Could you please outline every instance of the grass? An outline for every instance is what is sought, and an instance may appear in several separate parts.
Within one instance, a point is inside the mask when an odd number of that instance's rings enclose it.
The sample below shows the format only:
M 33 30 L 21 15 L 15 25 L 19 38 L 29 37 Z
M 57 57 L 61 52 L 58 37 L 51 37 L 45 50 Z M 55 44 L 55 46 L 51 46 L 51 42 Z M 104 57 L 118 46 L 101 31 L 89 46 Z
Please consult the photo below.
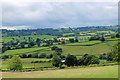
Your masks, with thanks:
M 2 77 L 5 78 L 29 78 L 27 77 L 32 78 L 117 78 L 118 76 L 118 66 L 116 65 L 114 66 L 94 67 L 81 68 L 75 69 L 69 69 L 53 70 L 40 71 L 26 72 L 2 72 Z
M 92 43 L 87 42 L 81 43 L 76 43 L 65 45 L 56 45 L 59 47 L 63 49 L 63 54 L 66 55 L 69 53 L 75 55 L 79 55 L 90 54 L 97 55 L 110 52 L 113 48 L 113 46 L 118 42 L 116 41 L 107 41 L 103 43 L 100 42 L 100 44 L 96 44 L 91 46 L 80 46 L 80 44 L 85 44 L 83 45 L 88 44 L 92 44 L 96 42 L 90 42 Z
M 75 43 L 66 44 L 66 45 L 71 46 L 75 46 L 84 45 L 82 46 L 87 45 L 93 45 L 99 43 L 101 43 L 101 41 L 89 41 L 87 42 Z
M 74 33 L 64 33 L 63 36 L 72 35 L 76 34 Z
M 24 53 L 28 53 L 37 51 L 45 49 L 43 50 L 48 49 L 50 48 L 48 47 L 38 47 L 36 48 L 31 48 L 19 49 L 12 50 L 8 50 L 2 55 L 11 55 Z
M 48 59 L 42 58 L 43 59 L 39 58 L 21 58 L 21 59 L 23 63 L 23 69 L 24 68 L 34 68 L 34 63 L 24 63 L 25 62 L 39 61 L 48 61 L 52 59 Z M 46 67 L 52 67 L 52 64 L 47 62 L 45 63 L 35 63 L 35 68 Z M 8 62 L 9 64 L 10 59 L 5 59 L 7 60 L 2 60 L 2 70 L 7 70 Z
M 45 63 L 33 63 L 23 64 L 23 68 L 34 68 L 34 64 L 35 66 L 35 68 L 46 67 L 52 67 L 52 63 L 47 63 L 49 62 Z

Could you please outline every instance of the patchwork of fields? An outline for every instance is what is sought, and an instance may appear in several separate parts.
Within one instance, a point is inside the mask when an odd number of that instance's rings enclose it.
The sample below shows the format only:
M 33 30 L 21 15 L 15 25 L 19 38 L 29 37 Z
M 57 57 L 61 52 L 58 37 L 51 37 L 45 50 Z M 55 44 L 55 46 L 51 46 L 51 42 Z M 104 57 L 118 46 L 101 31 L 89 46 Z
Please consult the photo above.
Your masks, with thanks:
M 88 41 L 76 43 L 70 43 L 62 45 L 57 45 L 57 43 L 53 45 L 55 45 L 63 49 L 63 53 L 61 54 L 67 55 L 69 53 L 74 55 L 78 55 L 91 54 L 97 55 L 110 52 L 113 48 L 114 45 L 118 43 L 118 39 L 114 38 L 116 39 L 108 39 L 104 42 L 103 43 L 100 41 Z M 18 49 L 12 50 L 8 50 L 2 55 L 9 55 L 20 54 L 24 53 L 27 54 L 40 53 L 44 53 L 49 54 L 54 52 L 53 50 L 52 52 L 50 47 L 34 47 L 32 48 Z
M 118 77 L 117 72 L 118 74 L 118 67 L 117 65 L 113 66 L 97 67 L 91 67 L 72 69 L 68 69 L 50 70 L 53 69 L 59 69 L 54 67 L 53 68 L 52 62 L 48 62 L 52 60 L 52 58 L 46 59 L 48 58 L 22 58 L 23 66 L 24 70 L 29 71 L 29 70 L 32 72 L 2 72 L 3 76 L 3 78 L 28 78 L 26 77 L 33 78 L 116 78 Z M 10 55 L 29 54 L 40 54 L 45 53 L 47 55 L 55 53 L 55 51 L 51 50 L 51 48 L 52 46 L 56 46 L 60 48 L 62 48 L 62 55 L 63 55 L 67 56 L 69 53 L 76 56 L 78 59 L 85 54 L 91 54 L 97 56 L 98 58 L 100 54 L 112 52 L 110 51 L 113 49 L 114 45 L 118 43 L 118 39 L 120 38 L 113 38 L 106 37 L 105 43 L 98 40 L 90 41 L 88 41 L 89 37 L 90 36 L 85 36 L 87 37 L 78 37 L 79 40 L 83 40 L 81 41 L 72 43 L 62 44 L 59 45 L 58 42 L 53 43 L 53 45 L 52 45 L 48 47 L 42 47 L 44 46 L 37 47 L 37 45 L 31 48 L 18 49 L 12 50 L 8 50 L 3 54 L 1 55 Z M 4 71 L 8 71 L 8 64 L 10 59 L 3 59 L 2 62 L 2 70 Z M 10 38 L 4 38 L 2 39 L 6 42 L 12 40 L 13 40 L 11 36 Z M 52 39 L 56 37 L 54 36 L 45 36 L 40 39 L 46 38 L 46 39 L 50 38 Z M 24 37 L 15 37 L 16 40 L 17 38 L 22 41 L 26 40 L 25 39 Z M 57 39 L 64 39 L 68 40 L 70 38 L 74 38 L 72 37 L 62 37 Z M 44 61 L 40 63 L 31 63 L 34 61 Z M 39 36 L 34 36 L 33 39 L 35 42 L 35 39 Z M 34 71 L 34 69 L 37 69 L 42 71 Z M 46 43 L 41 43 L 41 45 L 45 44 Z M 47 77 L 45 76 L 48 75 Z M 28 38 L 27 36 L 26 38 Z M 44 68 L 46 69 L 43 69 Z M 49 75 L 50 74 L 52 75 Z
M 2 40 L 2 42 L 3 40 L 5 44 L 7 42 L 19 40 L 20 42 L 24 41 L 28 41 L 29 39 L 29 37 L 31 37 L 31 40 L 34 41 L 38 38 L 43 39 L 58 38 L 57 37 L 57 36 L 44 35 L 35 35 L 31 36 L 23 36 L 18 37 L 20 36 L 7 37 L 3 37 Z

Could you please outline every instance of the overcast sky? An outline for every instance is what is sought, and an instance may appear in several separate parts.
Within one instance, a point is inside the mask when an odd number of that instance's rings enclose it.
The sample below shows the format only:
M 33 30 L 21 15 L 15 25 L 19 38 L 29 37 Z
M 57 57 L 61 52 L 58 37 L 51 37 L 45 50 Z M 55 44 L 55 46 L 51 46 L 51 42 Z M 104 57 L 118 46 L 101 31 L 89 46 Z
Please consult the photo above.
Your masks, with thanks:
M 110 25 L 117 25 L 118 23 L 118 3 L 117 1 L 113 2 L 94 2 L 95 0 L 92 2 L 55 2 L 35 2 L 32 0 L 31 0 L 28 2 L 26 2 L 18 0 L 8 1 L 10 0 L 3 0 L 2 7 L 2 27 L 0 28 L 9 29 L 19 29 L 36 28 L 51 28 L 76 27 L 93 26 Z

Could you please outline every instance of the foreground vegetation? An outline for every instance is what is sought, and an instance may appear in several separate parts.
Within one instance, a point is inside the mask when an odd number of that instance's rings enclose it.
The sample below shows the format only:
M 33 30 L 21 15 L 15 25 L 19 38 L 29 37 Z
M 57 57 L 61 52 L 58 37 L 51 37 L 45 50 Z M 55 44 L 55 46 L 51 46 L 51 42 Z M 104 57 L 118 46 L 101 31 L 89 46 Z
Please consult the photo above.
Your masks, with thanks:
M 102 67 L 90 67 L 84 68 L 72 69 L 68 69 L 54 70 L 40 71 L 24 72 L 2 72 L 2 77 L 5 78 L 29 78 L 27 77 L 32 78 L 118 78 L 118 66 L 106 66 Z

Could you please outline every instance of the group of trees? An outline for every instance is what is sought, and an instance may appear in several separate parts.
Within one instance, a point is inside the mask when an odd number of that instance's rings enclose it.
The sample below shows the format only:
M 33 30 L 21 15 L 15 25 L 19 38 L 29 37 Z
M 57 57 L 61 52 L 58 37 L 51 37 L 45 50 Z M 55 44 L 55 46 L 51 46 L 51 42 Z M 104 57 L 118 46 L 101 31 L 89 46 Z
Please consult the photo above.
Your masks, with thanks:
M 53 54 L 48 54 L 44 53 L 38 54 L 39 53 L 35 53 L 31 54 L 27 54 L 29 55 L 25 54 L 18 54 L 19 57 L 24 58 L 52 58 L 53 56 Z M 2 55 L 2 59 L 12 58 L 14 56 L 10 55 Z
M 78 60 L 77 61 L 77 57 L 73 55 L 70 54 L 69 53 L 65 59 L 65 62 L 61 62 L 61 58 L 57 55 L 54 55 L 52 61 L 53 66 L 60 67 L 62 67 L 60 66 L 64 64 L 68 66 L 68 67 L 73 66 L 79 66 L 84 65 L 87 66 L 85 65 L 95 64 L 99 64 L 100 61 L 99 60 L 96 56 L 92 55 L 90 55 L 86 54 L 82 56 L 83 57 Z
M 106 59 L 108 61 L 115 61 L 119 62 L 120 60 L 120 42 L 118 42 L 114 47 L 112 51 L 106 54 L 106 53 L 100 55 L 99 58 L 100 59 Z
M 2 35 L 3 37 L 14 36 L 23 36 L 38 35 L 47 35 L 58 36 L 62 36 L 60 37 L 64 36 L 61 34 L 65 33 L 69 33 L 74 32 L 79 33 L 81 31 L 118 31 L 118 27 L 120 26 L 100 26 L 94 27 L 96 26 L 93 26 L 89 27 L 83 27 L 71 28 L 69 27 L 68 29 L 64 28 L 58 29 L 49 28 L 41 29 L 34 29 L 20 30 L 15 31 L 17 30 L 10 30 L 2 29 Z
M 76 36 L 75 40 L 74 38 L 69 38 L 69 41 L 70 43 L 79 42 L 78 38 Z
M 92 36 L 94 37 L 90 37 L 89 40 L 89 41 L 98 40 L 102 41 L 103 43 L 105 40 L 106 39 L 102 36 L 103 37 L 96 36 Z
M 39 38 L 37 38 L 36 41 L 31 41 L 30 39 L 28 43 L 28 41 L 19 42 L 21 41 L 14 41 L 16 42 L 11 41 L 6 43 L 1 44 L 3 45 L 2 48 L 2 53 L 3 53 L 8 50 L 19 49 L 26 48 L 30 48 L 35 46 L 36 44 L 39 48 L 41 45 L 39 44 L 44 43 L 45 43 L 45 44 L 41 46 L 45 47 L 53 45 L 53 42 L 58 42 L 60 41 L 56 39 L 58 38 L 54 38 L 54 40 L 42 40 Z M 29 39 L 31 38 L 30 36 Z

